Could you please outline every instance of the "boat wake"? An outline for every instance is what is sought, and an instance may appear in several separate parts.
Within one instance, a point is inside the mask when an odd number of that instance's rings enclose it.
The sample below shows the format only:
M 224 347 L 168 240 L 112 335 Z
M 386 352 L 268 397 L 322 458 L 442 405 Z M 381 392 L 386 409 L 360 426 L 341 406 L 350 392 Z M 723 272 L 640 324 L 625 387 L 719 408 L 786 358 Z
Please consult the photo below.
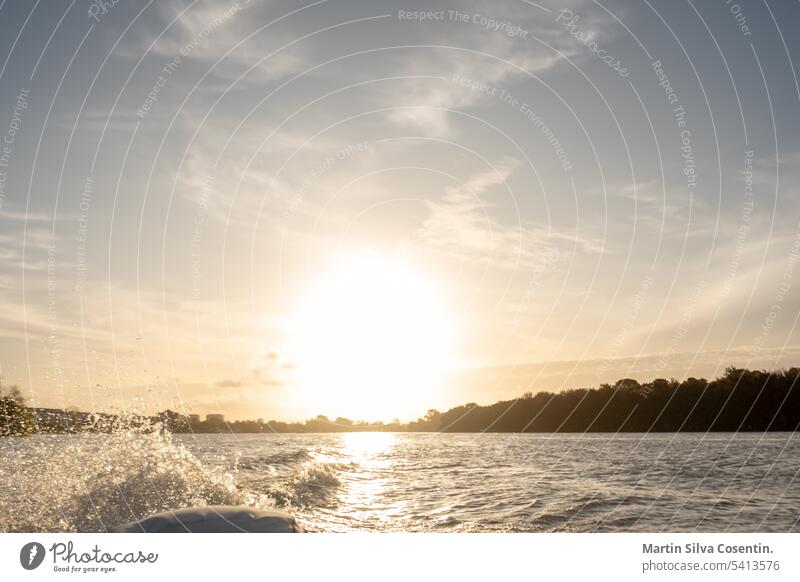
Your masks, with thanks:
M 157 425 L 119 427 L 109 434 L 81 435 L 38 435 L 33 437 L 4 439 L 0 445 L 5 462 L 0 470 L 0 487 L 6 491 L 0 498 L 0 531 L 103 532 L 123 523 L 140 519 L 154 513 L 178 508 L 214 505 L 242 505 L 266 509 L 274 505 L 268 497 L 240 489 L 236 482 L 236 473 L 205 465 L 184 446 Z
M 286 508 L 327 507 L 334 504 L 339 490 L 342 486 L 339 474 L 343 466 L 338 463 L 325 463 L 309 461 L 297 468 L 288 481 L 272 485 L 268 488 L 267 493 L 279 507 Z

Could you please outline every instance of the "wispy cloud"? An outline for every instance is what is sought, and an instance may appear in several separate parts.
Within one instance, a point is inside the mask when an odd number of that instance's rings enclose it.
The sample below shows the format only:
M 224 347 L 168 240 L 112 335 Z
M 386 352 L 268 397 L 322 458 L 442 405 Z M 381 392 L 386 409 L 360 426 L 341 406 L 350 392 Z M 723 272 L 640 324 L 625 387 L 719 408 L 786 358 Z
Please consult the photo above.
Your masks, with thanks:
M 461 186 L 448 188 L 438 201 L 434 195 L 426 204 L 429 214 L 418 234 L 425 245 L 449 256 L 503 268 L 536 267 L 549 260 L 553 255 L 553 249 L 570 247 L 587 252 L 603 252 L 604 248 L 600 241 L 580 237 L 575 233 L 560 232 L 553 228 L 548 229 L 544 226 L 525 224 L 520 217 L 516 224 L 497 218 L 497 209 L 514 207 L 514 198 L 519 195 L 510 188 L 509 180 L 521 163 L 515 158 L 507 157 L 494 164 L 492 168 L 472 174 Z

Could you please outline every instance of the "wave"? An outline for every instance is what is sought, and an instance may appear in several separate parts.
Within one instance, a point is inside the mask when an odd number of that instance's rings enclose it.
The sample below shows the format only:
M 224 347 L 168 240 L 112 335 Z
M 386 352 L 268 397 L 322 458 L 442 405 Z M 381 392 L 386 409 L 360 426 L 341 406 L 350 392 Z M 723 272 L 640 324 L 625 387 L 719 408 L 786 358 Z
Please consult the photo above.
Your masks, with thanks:
M 298 469 L 286 482 L 271 486 L 268 490 L 268 494 L 280 507 L 326 507 L 334 504 L 339 490 L 343 485 L 339 475 L 344 465 L 337 463 L 307 462 Z
M 243 459 L 240 463 L 240 468 L 257 469 L 268 467 L 272 467 L 284 465 L 291 465 L 310 460 L 311 457 L 307 450 L 301 449 L 296 451 L 282 452 L 274 454 L 257 456 L 251 459 Z
M 240 489 L 236 483 L 236 474 L 207 466 L 156 424 L 143 427 L 120 426 L 113 433 L 100 435 L 58 436 L 44 435 L 6 441 L 3 446 L 3 456 L 11 461 L 11 467 L 0 473 L 0 484 L 6 491 L 0 499 L 0 531 L 101 532 L 125 522 L 143 518 L 153 513 L 190 506 L 221 505 L 245 505 L 262 508 L 272 505 L 267 497 Z

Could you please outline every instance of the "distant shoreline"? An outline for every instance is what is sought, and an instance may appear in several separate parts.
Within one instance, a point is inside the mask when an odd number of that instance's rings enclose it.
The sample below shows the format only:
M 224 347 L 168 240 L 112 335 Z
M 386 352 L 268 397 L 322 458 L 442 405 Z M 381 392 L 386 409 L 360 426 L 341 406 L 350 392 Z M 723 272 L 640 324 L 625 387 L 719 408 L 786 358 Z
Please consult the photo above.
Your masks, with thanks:
M 301 423 L 256 420 L 226 422 L 221 414 L 209 414 L 204 421 L 197 415 L 187 415 L 168 410 L 152 416 L 121 416 L 67 410 L 24 407 L 19 398 L 3 397 L 0 401 L 0 435 L 87 433 L 110 432 L 118 428 L 132 426 L 181 434 L 311 434 L 364 432 L 499 433 L 562 434 L 796 432 L 800 426 L 800 367 L 770 372 L 729 367 L 724 375 L 710 382 L 704 379 L 690 378 L 683 381 L 659 379 L 641 384 L 634 379 L 621 379 L 613 385 L 605 384 L 593 389 L 574 389 L 558 392 L 525 393 L 521 397 L 484 406 L 472 403 L 452 408 L 444 413 L 431 409 L 420 419 L 406 423 L 395 421 L 391 423 L 356 421 L 341 417 L 332 420 L 322 415 Z
M 579 432 L 515 432 L 485 431 L 469 432 L 445 431 L 369 430 L 355 431 L 332 430 L 328 431 L 313 431 L 275 432 L 271 431 L 255 432 L 236 432 L 226 431 L 212 432 L 208 431 L 182 432 L 170 432 L 170 434 L 181 435 L 258 435 L 275 436 L 301 434 L 315 435 L 334 434 L 354 434 L 358 433 L 377 434 L 404 434 L 437 435 L 447 434 L 458 435 L 501 435 L 562 436 L 582 436 L 597 435 L 610 436 L 633 435 L 672 435 L 684 434 L 688 435 L 759 434 L 793 434 L 800 433 L 800 430 L 751 430 L 729 431 L 722 430 L 716 431 L 655 431 L 645 432 L 629 431 L 607 432 L 601 431 Z M 71 435 L 108 434 L 108 432 L 98 431 L 88 431 L 58 432 L 49 431 L 45 432 L 34 432 L 24 435 L 13 435 L 17 436 L 56 436 Z

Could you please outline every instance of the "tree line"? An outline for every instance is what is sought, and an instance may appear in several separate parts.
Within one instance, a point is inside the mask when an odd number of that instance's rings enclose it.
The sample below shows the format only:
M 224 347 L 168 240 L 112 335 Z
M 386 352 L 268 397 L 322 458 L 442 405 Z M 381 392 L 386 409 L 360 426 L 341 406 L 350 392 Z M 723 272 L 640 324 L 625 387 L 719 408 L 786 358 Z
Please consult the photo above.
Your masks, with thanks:
M 517 398 L 483 406 L 473 403 L 455 407 L 445 412 L 431 410 L 423 417 L 409 423 L 353 421 L 342 417 L 332 420 L 322 414 L 304 422 L 254 421 L 237 421 L 220 423 L 192 422 L 188 417 L 168 410 L 151 417 L 136 417 L 136 423 L 151 423 L 171 432 L 262 433 L 379 432 L 603 432 L 679 432 L 796 431 L 800 425 L 800 368 L 790 368 L 771 372 L 728 367 L 723 375 L 712 381 L 692 377 L 682 381 L 661 379 L 640 383 L 633 379 L 623 379 L 613 384 L 602 384 L 596 388 L 582 388 L 556 392 L 526 393 Z M 36 416 L 26 407 L 19 390 L 14 387 L 0 393 L 0 436 L 23 435 L 38 432 L 97 432 L 113 430 L 121 424 L 116 416 L 63 411 L 63 416 L 49 423 Z
M 800 423 L 800 367 L 770 372 L 729 367 L 722 376 L 710 382 L 705 379 L 692 377 L 682 381 L 659 379 L 641 384 L 633 379 L 624 379 L 612 384 L 602 384 L 597 388 L 582 388 L 553 393 L 548 392 L 528 393 L 519 398 L 482 406 L 472 403 L 456 407 L 442 413 L 432 409 L 422 418 L 408 424 L 407 431 L 480 432 L 670 432 L 747 431 L 796 431 Z

